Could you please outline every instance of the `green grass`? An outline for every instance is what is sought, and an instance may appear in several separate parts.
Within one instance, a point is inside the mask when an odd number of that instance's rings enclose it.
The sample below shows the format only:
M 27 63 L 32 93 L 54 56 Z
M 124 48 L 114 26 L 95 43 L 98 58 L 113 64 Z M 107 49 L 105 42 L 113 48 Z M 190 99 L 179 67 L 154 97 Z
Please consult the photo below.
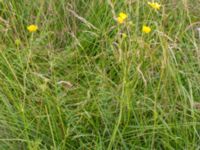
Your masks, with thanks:
M 93 150 L 147 150 L 151 149 L 182 150 L 193 150 L 200 149 L 200 38 L 196 29 L 200 25 L 199 20 L 200 16 L 199 12 L 200 4 L 198 0 L 162 0 L 158 1 L 162 6 L 160 10 L 156 11 L 149 7 L 146 0 L 37 0 L 33 1 L 27 0 L 0 0 L 0 118 L 0 149 L 23 149 L 38 150 L 43 149 L 68 150 Z M 121 12 L 128 13 L 128 18 L 124 24 L 120 25 L 114 19 Z M 28 33 L 27 26 L 31 24 L 38 24 L 39 30 L 34 33 Z M 144 24 L 148 25 L 152 28 L 152 32 L 148 34 L 141 33 L 141 29 Z M 127 37 L 121 35 L 126 33 Z

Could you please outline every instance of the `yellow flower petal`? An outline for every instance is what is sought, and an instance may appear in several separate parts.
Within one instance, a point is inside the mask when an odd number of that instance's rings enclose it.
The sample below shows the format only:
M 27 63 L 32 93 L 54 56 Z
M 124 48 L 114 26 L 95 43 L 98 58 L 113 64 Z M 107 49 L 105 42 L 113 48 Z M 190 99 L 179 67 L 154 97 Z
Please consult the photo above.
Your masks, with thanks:
M 38 30 L 38 26 L 36 25 L 29 25 L 27 28 L 28 31 L 31 32 L 36 32 Z
M 119 16 L 117 18 L 117 22 L 120 24 L 124 23 L 125 21 L 128 17 L 126 13 L 121 12 L 120 14 L 119 12 Z
M 159 3 L 155 2 L 148 2 L 148 5 L 155 9 L 155 10 L 159 10 L 161 7 L 161 5 Z
M 117 20 L 118 23 L 120 24 L 124 23 L 124 19 L 120 17 L 118 17 Z
M 145 24 L 142 29 L 142 32 L 146 33 L 150 33 L 151 32 L 151 28 L 149 26 L 145 26 Z
M 124 20 L 128 18 L 126 17 L 128 17 L 126 13 L 121 12 L 120 14 L 119 12 L 119 17 L 123 19 Z

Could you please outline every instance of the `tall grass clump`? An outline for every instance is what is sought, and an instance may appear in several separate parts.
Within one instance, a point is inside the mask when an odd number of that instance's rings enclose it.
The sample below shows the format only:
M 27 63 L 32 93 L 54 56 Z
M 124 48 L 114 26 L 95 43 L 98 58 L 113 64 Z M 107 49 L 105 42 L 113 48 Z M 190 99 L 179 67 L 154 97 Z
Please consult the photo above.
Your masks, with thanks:
M 200 16 L 199 12 L 200 4 L 198 0 L 160 0 L 156 1 L 140 0 L 39 0 L 32 1 L 27 0 L 0 0 L 0 119 L 0 149 L 23 149 L 38 150 L 42 149 L 65 150 L 89 149 L 100 150 L 142 150 L 146 149 L 193 150 L 200 149 L 200 35 Z

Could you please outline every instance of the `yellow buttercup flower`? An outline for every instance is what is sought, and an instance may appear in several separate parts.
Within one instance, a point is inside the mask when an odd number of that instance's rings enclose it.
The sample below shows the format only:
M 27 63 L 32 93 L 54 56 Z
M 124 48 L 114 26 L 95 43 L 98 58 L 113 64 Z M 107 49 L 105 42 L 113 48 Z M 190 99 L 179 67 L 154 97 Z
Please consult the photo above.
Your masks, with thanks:
M 125 20 L 125 18 L 126 20 L 128 16 L 126 16 L 128 15 L 122 12 L 119 14 L 119 17 Z
M 151 32 L 151 28 L 148 26 L 144 25 L 142 29 L 142 32 L 146 33 L 150 33 Z
M 148 2 L 148 5 L 155 9 L 155 10 L 159 10 L 161 7 L 161 5 L 159 3 L 155 2 Z
M 123 20 L 120 16 L 119 18 L 118 16 L 117 21 L 120 25 L 121 24 L 124 22 L 124 18 Z
M 36 32 L 38 30 L 38 26 L 36 25 L 29 25 L 27 28 L 28 31 L 31 32 Z
M 127 14 L 126 14 L 122 12 L 118 14 L 120 15 L 117 17 L 117 22 L 120 24 L 124 23 L 124 21 L 128 18 Z

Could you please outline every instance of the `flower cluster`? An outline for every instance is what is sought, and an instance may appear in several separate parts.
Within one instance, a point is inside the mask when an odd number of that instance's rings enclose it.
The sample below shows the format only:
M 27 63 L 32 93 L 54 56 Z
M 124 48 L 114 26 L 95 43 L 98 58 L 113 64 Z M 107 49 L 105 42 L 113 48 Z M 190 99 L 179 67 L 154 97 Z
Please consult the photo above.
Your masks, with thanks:
M 117 22 L 120 24 L 122 24 L 127 20 L 128 16 L 126 13 L 122 12 L 120 12 L 117 18 Z M 154 9 L 156 10 L 160 10 L 161 6 L 159 3 L 155 2 L 148 2 L 148 5 Z M 33 24 L 28 26 L 27 25 L 27 30 L 32 33 L 37 31 L 38 30 L 38 26 Z M 149 26 L 143 25 L 142 30 L 143 33 L 149 33 L 151 32 L 151 28 Z
M 128 16 L 126 13 L 122 12 L 120 13 L 119 14 L 117 18 L 117 22 L 120 24 L 122 24 L 127 20 Z M 148 2 L 147 4 L 152 8 L 155 10 L 160 10 L 161 8 L 161 4 L 160 4 L 156 2 Z M 147 34 L 151 32 L 152 30 L 150 26 L 144 25 L 143 24 L 142 31 L 142 32 Z
M 160 10 L 161 6 L 159 3 L 155 2 L 148 2 L 148 5 L 151 7 L 155 10 Z M 143 24 L 142 31 L 142 32 L 147 34 L 150 33 L 152 29 L 151 28 L 151 27 L 144 25 Z

